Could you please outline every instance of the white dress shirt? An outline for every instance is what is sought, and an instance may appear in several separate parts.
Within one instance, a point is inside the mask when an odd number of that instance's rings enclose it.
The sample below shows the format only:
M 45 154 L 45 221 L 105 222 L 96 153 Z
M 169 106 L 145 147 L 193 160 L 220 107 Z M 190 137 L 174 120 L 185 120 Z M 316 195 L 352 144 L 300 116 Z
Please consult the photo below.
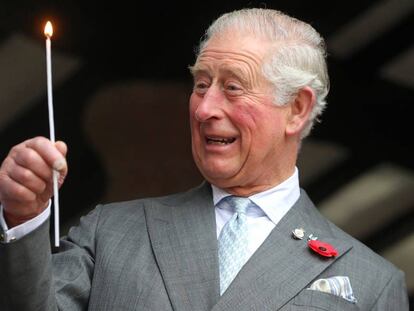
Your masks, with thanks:
M 10 229 L 9 229 L 5 220 L 3 211 L 3 207 L 4 206 L 0 205 L 0 224 L 2 228 L 3 232 L 1 239 L 1 243 L 8 243 L 19 239 L 28 234 L 40 226 L 44 222 L 46 221 L 50 214 L 50 208 L 51 204 L 49 200 L 49 205 L 42 213 L 26 222 Z
M 248 198 L 258 206 L 247 211 L 248 231 L 249 229 L 248 244 L 249 258 L 263 242 L 280 220 L 289 210 L 297 200 L 300 195 L 298 176 L 298 171 L 296 167 L 294 174 L 286 180 L 277 186 L 260 193 L 251 196 Z M 4 218 L 2 206 L 0 204 L 0 224 L 3 230 L 2 242 L 7 243 L 17 240 L 28 234 L 40 226 L 50 216 L 50 207 L 51 203 L 49 201 L 49 206 L 40 214 L 36 217 L 16 227 L 9 229 Z M 233 211 L 231 207 L 225 204 L 221 204 L 217 205 L 221 199 L 232 194 L 230 194 L 212 185 L 213 199 L 215 209 L 217 236 L 218 237 L 224 225 L 233 216 Z
M 248 259 L 255 252 L 282 218 L 290 209 L 298 199 L 300 195 L 298 172 L 296 167 L 294 174 L 286 180 L 275 187 L 248 197 L 252 201 L 257 205 L 248 209 L 247 213 L 248 235 Z M 230 194 L 212 185 L 213 199 L 215 207 L 217 238 L 219 237 L 220 233 L 227 221 L 229 221 L 234 213 L 233 209 L 226 201 L 220 204 L 218 204 L 222 199 Z

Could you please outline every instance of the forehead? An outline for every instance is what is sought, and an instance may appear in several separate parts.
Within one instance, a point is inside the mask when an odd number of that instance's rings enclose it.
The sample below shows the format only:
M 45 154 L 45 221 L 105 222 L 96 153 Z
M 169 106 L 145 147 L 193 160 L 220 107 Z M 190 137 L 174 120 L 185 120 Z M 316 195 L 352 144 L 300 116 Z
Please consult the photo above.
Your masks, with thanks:
M 228 34 L 212 37 L 206 44 L 200 53 L 194 66 L 192 71 L 205 70 L 216 70 L 241 73 L 245 70 L 253 71 L 257 71 L 261 66 L 268 50 L 268 45 L 267 41 L 251 36 L 233 35 L 230 33 L 226 33 Z

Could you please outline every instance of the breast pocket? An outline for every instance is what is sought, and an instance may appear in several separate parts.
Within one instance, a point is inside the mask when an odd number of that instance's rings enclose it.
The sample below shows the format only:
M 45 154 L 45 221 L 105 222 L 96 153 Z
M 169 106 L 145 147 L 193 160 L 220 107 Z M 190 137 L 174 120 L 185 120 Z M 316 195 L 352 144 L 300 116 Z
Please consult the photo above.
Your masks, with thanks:
M 321 310 L 330 311 L 334 310 L 337 311 L 346 310 L 353 311 L 360 310 L 357 304 L 348 301 L 341 297 L 326 293 L 314 290 L 304 290 L 300 293 L 293 299 L 292 304 L 298 307 L 292 310 L 310 310 Z

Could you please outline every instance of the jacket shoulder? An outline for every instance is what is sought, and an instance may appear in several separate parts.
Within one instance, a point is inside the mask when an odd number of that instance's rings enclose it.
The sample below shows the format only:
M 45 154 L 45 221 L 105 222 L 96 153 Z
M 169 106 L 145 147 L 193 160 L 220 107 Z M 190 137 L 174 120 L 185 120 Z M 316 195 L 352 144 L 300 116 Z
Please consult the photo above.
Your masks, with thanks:
M 99 204 L 95 209 L 95 213 L 99 213 L 101 219 L 114 219 L 114 220 L 127 218 L 125 217 L 139 218 L 143 219 L 145 215 L 144 209 L 159 205 L 173 206 L 182 204 L 190 200 L 196 199 L 204 195 L 208 195 L 211 191 L 210 186 L 205 182 L 200 185 L 183 192 L 175 193 L 163 196 L 143 198 L 125 201 L 115 202 L 104 204 Z M 94 214 L 94 211 L 90 212 Z

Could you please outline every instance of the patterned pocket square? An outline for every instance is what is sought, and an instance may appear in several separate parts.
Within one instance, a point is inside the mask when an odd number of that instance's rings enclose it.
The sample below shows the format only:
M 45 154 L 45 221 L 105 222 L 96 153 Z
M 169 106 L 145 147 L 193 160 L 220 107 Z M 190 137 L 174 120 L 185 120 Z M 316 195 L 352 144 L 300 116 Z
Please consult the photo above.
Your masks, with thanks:
M 307 289 L 319 291 L 335 295 L 343 298 L 347 300 L 352 303 L 357 303 L 357 299 L 354 297 L 352 288 L 350 282 L 349 278 L 345 276 L 337 276 L 324 279 L 319 279 L 312 283 L 312 285 Z

